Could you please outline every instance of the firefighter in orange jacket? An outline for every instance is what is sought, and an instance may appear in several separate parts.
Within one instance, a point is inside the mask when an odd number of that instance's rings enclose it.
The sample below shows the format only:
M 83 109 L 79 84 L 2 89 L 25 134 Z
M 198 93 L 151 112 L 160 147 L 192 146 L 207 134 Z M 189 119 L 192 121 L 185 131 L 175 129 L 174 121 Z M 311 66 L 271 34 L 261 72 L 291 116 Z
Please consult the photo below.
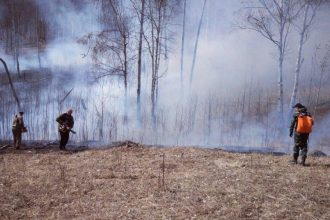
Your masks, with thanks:
M 293 160 L 293 163 L 297 164 L 298 159 L 299 155 L 299 151 L 301 151 L 301 163 L 304 167 L 306 161 L 308 149 L 308 144 L 309 134 L 311 131 L 311 127 L 313 124 L 313 120 L 311 115 L 308 111 L 307 113 L 307 108 L 300 103 L 298 103 L 292 108 L 295 108 L 295 112 L 291 121 L 290 130 L 290 137 L 294 136 Z M 302 123 L 299 121 L 299 117 L 303 118 L 304 117 L 309 118 L 307 119 L 311 121 L 308 124 L 306 132 L 305 130 L 301 130 L 301 124 L 299 127 L 298 122 Z

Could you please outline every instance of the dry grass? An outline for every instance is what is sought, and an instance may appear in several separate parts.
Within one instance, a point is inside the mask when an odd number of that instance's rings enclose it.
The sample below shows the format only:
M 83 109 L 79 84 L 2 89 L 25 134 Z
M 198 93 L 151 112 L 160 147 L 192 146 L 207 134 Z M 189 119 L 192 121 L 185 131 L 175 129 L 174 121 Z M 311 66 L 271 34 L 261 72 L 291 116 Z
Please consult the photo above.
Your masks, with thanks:
M 92 150 L 74 153 L 70 153 L 53 150 L 19 150 L 7 149 L 0 151 L 0 219 L 330 219 L 330 158 L 308 158 L 309 167 L 287 164 L 291 157 L 254 154 L 237 154 L 220 151 L 194 148 L 150 148 L 121 146 L 116 148 L 101 150 Z M 165 155 L 164 174 L 163 180 L 163 154 Z

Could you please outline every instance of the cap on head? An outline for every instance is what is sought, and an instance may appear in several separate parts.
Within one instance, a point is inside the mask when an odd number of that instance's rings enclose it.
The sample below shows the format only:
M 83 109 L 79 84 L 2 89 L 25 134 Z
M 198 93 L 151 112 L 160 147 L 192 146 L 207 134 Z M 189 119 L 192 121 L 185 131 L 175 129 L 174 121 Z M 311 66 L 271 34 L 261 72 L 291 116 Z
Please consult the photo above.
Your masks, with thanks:
M 73 111 L 72 108 L 70 108 L 67 110 L 67 114 L 71 115 Z
M 304 108 L 304 106 L 300 103 L 298 103 L 294 105 L 293 108 Z
M 20 111 L 19 114 L 22 115 L 25 113 L 22 111 Z

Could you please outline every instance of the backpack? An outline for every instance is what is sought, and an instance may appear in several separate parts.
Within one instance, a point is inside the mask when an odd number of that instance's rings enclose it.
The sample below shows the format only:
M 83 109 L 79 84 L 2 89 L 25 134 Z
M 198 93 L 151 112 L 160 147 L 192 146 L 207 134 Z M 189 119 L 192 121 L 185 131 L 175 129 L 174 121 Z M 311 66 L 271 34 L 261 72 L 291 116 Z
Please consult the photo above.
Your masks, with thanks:
M 307 134 L 312 132 L 313 122 L 313 118 L 309 115 L 299 114 L 297 118 L 297 123 L 296 132 L 300 133 L 304 133 Z

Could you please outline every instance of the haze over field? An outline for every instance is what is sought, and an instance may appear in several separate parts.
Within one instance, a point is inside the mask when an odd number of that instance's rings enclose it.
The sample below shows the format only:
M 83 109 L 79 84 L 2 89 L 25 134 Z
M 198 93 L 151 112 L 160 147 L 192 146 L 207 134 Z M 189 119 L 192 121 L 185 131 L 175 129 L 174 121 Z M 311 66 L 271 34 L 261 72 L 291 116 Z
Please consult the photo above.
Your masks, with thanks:
M 181 84 L 181 65 L 184 1 L 168 1 L 162 5 L 146 0 L 144 32 L 142 38 L 141 105 L 137 104 L 138 70 L 138 51 L 140 32 L 141 0 L 127 1 L 93 0 L 77 1 L 69 0 L 47 1 L 16 1 L 0 0 L 0 52 L 0 57 L 7 62 L 24 111 L 29 131 L 27 140 L 53 140 L 57 138 L 55 117 L 69 107 L 74 108 L 75 126 L 78 134 L 71 139 L 75 141 L 96 141 L 105 142 L 129 139 L 150 144 L 178 145 L 280 147 L 286 150 L 291 143 L 288 137 L 289 104 L 292 91 L 299 43 L 298 25 L 302 20 L 302 14 L 295 18 L 290 30 L 283 66 L 283 79 L 284 125 L 277 114 L 278 100 L 278 51 L 273 43 L 254 31 L 238 28 L 246 23 L 244 16 L 251 5 L 258 6 L 259 1 L 249 1 L 211 0 L 205 1 L 205 10 L 201 20 L 204 0 L 187 1 L 184 33 L 183 76 Z M 322 71 L 321 64 L 329 51 L 330 35 L 330 4 L 326 1 L 317 11 L 302 51 L 303 58 L 297 100 L 305 104 L 316 116 L 316 123 L 311 140 L 311 146 L 324 149 L 329 139 L 326 128 L 330 119 L 329 110 L 330 79 L 328 66 Z M 1 66 L 1 102 L 0 139 L 9 139 L 11 135 L 10 124 L 13 116 L 19 109 L 14 100 L 4 72 Z M 17 72 L 16 52 L 19 50 L 20 77 Z M 192 82 L 190 80 L 195 50 L 196 54 Z M 161 32 L 157 37 L 157 24 Z M 200 25 L 200 37 L 196 36 Z M 126 56 L 123 46 L 127 46 Z M 115 75 L 103 76 L 110 73 Z M 72 88 L 71 93 L 64 99 Z

